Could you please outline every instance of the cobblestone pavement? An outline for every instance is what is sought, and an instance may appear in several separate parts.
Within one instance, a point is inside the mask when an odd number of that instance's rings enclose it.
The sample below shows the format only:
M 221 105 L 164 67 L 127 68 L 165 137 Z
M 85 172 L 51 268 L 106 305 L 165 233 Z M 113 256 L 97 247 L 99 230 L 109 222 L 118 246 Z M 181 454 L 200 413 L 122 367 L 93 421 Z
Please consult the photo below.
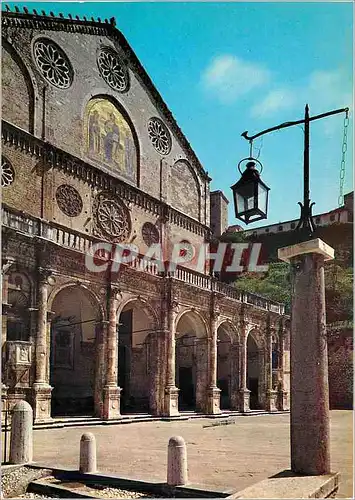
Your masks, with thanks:
M 82 433 L 90 431 L 96 436 L 98 467 L 101 473 L 106 471 L 125 477 L 147 480 L 153 479 L 165 482 L 166 476 L 168 439 L 175 434 L 183 436 L 187 444 L 189 476 L 190 482 L 218 488 L 231 487 L 241 489 L 289 467 L 290 462 L 289 441 L 289 414 L 237 417 L 232 425 L 203 427 L 217 420 L 197 419 L 178 422 L 154 422 L 120 425 L 42 430 L 34 431 L 34 459 L 42 464 L 78 468 L 79 441 Z M 353 445 L 352 424 L 353 418 L 352 411 L 331 411 L 331 451 L 333 471 L 342 473 L 341 485 L 337 497 L 345 498 L 352 497 L 352 467 Z

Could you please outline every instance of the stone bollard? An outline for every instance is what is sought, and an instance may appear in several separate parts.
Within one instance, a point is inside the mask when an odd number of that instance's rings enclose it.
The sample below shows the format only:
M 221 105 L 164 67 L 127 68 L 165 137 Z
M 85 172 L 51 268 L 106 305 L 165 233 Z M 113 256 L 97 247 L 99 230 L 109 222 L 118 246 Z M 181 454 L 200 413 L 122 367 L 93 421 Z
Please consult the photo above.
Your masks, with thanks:
M 25 401 L 21 401 L 15 405 L 12 411 L 11 433 L 10 442 L 10 463 L 15 464 L 23 464 L 32 462 L 33 456 L 33 411 L 31 405 Z
M 187 465 L 187 453 L 185 441 L 181 436 L 170 437 L 168 448 L 168 459 L 167 482 L 168 486 L 176 486 L 183 485 L 187 484 L 188 480 Z
M 80 463 L 79 468 L 80 472 L 85 473 L 96 473 L 96 445 L 95 436 L 91 433 L 85 433 L 81 436 L 80 445 Z

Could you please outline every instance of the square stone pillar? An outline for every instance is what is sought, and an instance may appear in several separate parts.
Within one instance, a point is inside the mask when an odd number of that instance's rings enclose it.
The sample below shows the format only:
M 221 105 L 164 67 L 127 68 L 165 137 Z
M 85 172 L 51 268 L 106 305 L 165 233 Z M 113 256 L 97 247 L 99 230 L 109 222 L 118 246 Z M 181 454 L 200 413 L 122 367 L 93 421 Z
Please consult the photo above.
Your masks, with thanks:
M 250 411 L 250 390 L 246 388 L 242 388 L 239 392 L 239 411 L 244 413 Z
M 179 415 L 178 404 L 178 396 L 179 390 L 176 386 L 172 386 L 170 387 L 166 387 L 165 390 L 165 412 L 164 412 L 166 416 L 175 416 Z
M 219 388 L 215 387 L 211 387 L 207 389 L 207 398 L 206 413 L 209 414 L 219 414 L 221 413 L 220 404 L 220 394 L 221 390 Z
M 51 420 L 51 393 L 53 389 L 49 384 L 40 382 L 38 383 L 34 383 L 32 388 L 33 406 L 33 414 L 35 423 L 42 422 L 47 422 Z
M 121 415 L 120 414 L 120 396 L 121 388 L 114 386 L 105 386 L 103 390 L 102 418 L 105 420 L 119 419 Z
M 279 391 L 279 408 L 277 408 L 281 411 L 285 411 L 290 409 L 289 402 L 289 393 L 283 389 Z
M 292 292 L 291 327 L 291 468 L 294 473 L 309 475 L 320 475 L 330 473 L 330 444 L 328 370 L 324 272 L 324 261 L 334 259 L 334 250 L 318 238 L 277 250 L 279 258 L 291 264 Z
M 276 411 L 278 410 L 277 405 L 278 392 L 275 390 L 267 390 L 266 393 L 266 410 L 270 412 Z

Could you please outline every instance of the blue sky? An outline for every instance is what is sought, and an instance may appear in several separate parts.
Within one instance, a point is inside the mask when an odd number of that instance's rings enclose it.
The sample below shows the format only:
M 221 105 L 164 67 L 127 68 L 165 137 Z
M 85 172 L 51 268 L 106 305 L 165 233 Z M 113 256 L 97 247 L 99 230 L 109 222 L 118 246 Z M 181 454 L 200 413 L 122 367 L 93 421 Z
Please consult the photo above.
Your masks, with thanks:
M 251 134 L 286 121 L 302 119 L 307 101 L 312 115 L 348 106 L 352 109 L 353 91 L 353 7 L 351 3 L 333 2 L 232 3 L 84 2 L 76 3 L 26 2 L 27 7 L 82 16 L 107 18 L 115 16 L 118 27 L 126 37 L 175 117 L 201 162 L 212 178 L 211 189 L 222 189 L 230 201 L 229 224 L 239 223 L 234 217 L 230 187 L 239 177 L 236 167 L 240 159 L 249 155 L 249 145 L 240 135 L 246 129 Z M 259 159 L 264 167 L 262 178 L 270 188 L 268 220 L 253 224 L 249 228 L 299 217 L 298 201 L 303 201 L 303 129 L 299 126 L 270 134 L 255 142 L 254 153 L 261 147 Z M 344 115 L 339 115 L 311 123 L 311 199 L 316 202 L 314 213 L 320 213 L 337 207 Z M 352 190 L 353 126 L 351 113 L 349 128 L 344 193 Z

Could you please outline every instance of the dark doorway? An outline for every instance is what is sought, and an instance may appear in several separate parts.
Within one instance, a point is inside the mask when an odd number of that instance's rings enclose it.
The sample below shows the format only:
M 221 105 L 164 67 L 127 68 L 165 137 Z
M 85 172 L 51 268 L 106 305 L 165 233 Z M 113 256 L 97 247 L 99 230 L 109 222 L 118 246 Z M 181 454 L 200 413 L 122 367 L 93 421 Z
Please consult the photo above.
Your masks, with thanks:
M 218 388 L 221 390 L 220 395 L 220 408 L 223 409 L 229 409 L 230 407 L 229 386 L 228 380 L 226 379 L 219 379 L 217 383 Z
M 118 384 L 121 389 L 121 411 L 129 411 L 132 409 L 133 403 L 130 399 L 130 365 L 131 361 L 130 359 L 132 344 L 132 331 L 133 309 L 121 313 L 119 321 L 118 346 L 118 353 L 119 351 L 118 360 L 119 365 L 118 368 Z
M 179 367 L 179 407 L 182 411 L 186 410 L 190 410 L 195 408 L 195 391 L 193 383 L 192 367 Z
M 248 387 L 251 392 L 250 393 L 250 409 L 259 409 L 258 398 L 258 379 L 256 378 L 249 378 L 248 381 Z

